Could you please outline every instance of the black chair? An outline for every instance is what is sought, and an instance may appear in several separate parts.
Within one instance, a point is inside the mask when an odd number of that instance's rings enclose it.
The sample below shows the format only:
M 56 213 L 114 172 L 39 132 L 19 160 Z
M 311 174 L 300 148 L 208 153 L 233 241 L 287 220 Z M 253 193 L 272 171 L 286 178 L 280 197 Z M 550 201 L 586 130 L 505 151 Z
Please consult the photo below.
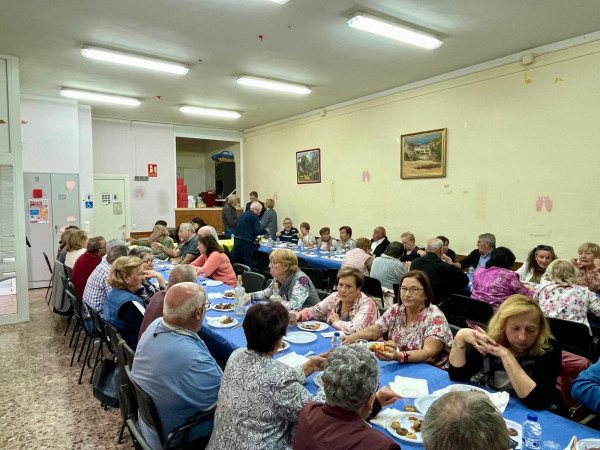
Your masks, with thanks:
M 92 319 L 94 327 L 94 331 L 99 339 L 98 344 L 98 349 L 96 355 L 94 364 L 90 378 L 90 385 L 92 381 L 93 374 L 97 366 L 101 359 L 102 353 L 102 347 L 105 343 L 110 350 L 110 346 L 105 332 L 104 325 L 104 321 L 100 315 L 98 311 L 88 305 L 86 305 L 88 311 Z M 89 356 L 91 358 L 91 352 Z
M 327 273 L 328 291 L 333 292 L 337 286 L 337 276 L 339 269 L 327 268 Z
M 43 255 L 47 265 L 50 272 L 50 278 L 47 290 L 45 297 L 45 300 L 47 300 L 47 304 L 49 304 L 51 299 L 51 292 L 52 282 L 53 272 L 52 267 L 50 263 L 50 261 L 46 253 L 44 252 L 43 251 Z M 50 292 L 50 296 L 48 295 Z
M 397 303 L 401 303 L 400 292 L 400 284 L 395 283 L 394 285 L 393 283 L 394 299 L 394 303 L 399 302 Z
M 72 271 L 73 269 L 65 264 L 64 267 L 66 276 L 68 280 L 71 280 L 72 276 Z
M 135 450 L 153 450 L 151 446 L 147 442 L 144 438 L 140 430 L 135 422 L 131 419 L 127 419 L 126 422 Z
M 242 280 L 244 288 L 247 293 L 251 293 L 259 291 L 264 289 L 266 277 L 264 275 L 254 272 L 247 271 L 242 274 Z
M 251 271 L 251 268 L 248 266 L 244 264 L 240 263 L 234 263 L 232 266 L 236 276 L 242 275 L 243 273 L 247 271 Z
M 485 329 L 494 312 L 492 306 L 486 302 L 472 298 L 456 294 L 451 295 L 451 299 L 456 308 L 459 323 L 455 324 L 463 327 L 467 327 L 467 320 L 473 322 L 481 327 Z
M 122 360 L 125 365 L 127 365 L 131 370 L 135 355 L 134 350 L 127 344 L 125 340 L 121 340 L 123 341 L 119 341 L 118 346 L 119 350 L 119 354 L 123 356 Z
M 452 333 L 453 337 L 455 337 L 458 332 L 459 330 L 460 332 L 461 327 L 458 326 L 453 324 L 449 324 L 450 329 Z
M 167 436 L 165 441 L 161 422 L 155 405 L 150 395 L 141 388 L 131 377 L 131 370 L 126 365 L 125 370 L 135 390 L 135 394 L 139 410 L 139 415 L 147 426 L 156 432 L 164 449 L 169 449 L 174 448 L 173 444 L 181 439 L 183 443 L 177 444 L 177 448 L 193 444 L 188 441 L 189 432 L 196 426 L 211 419 L 215 416 L 213 411 L 202 411 L 189 418 L 186 424 L 177 428 Z M 208 440 L 206 437 L 198 441 L 207 441 L 202 444 L 193 445 L 193 448 L 204 448 Z
M 73 316 L 73 310 L 71 306 L 67 311 L 60 311 L 55 308 L 53 309 L 53 313 L 67 317 L 67 325 L 63 334 L 65 336 L 66 336 L 71 324 Z M 68 289 L 68 283 L 70 282 L 70 278 L 66 274 L 67 266 L 64 266 L 65 272 L 64 275 L 61 271 L 60 276 L 63 286 L 63 297 L 67 302 L 69 301 L 67 297 L 66 293 Z
M 308 267 L 304 267 L 302 270 L 308 277 L 312 282 L 316 289 L 326 289 L 326 286 L 324 274 L 322 270 Z
M 118 394 L 119 402 L 119 406 L 121 411 L 122 423 L 118 439 L 118 443 L 120 444 L 123 438 L 124 431 L 127 419 L 132 419 L 137 420 L 137 414 L 138 410 L 137 401 L 135 397 L 135 391 L 132 383 L 125 368 L 126 366 L 127 357 L 124 352 L 122 343 L 126 345 L 126 340 L 122 339 L 117 343 L 118 353 L 118 360 L 121 383 Z
M 330 295 L 332 294 L 326 291 L 317 290 L 317 294 L 320 300 L 323 300 Z
M 368 276 L 364 276 L 364 285 L 362 291 L 368 296 L 374 298 L 383 299 L 383 293 L 381 283 L 378 279 Z
M 298 257 L 298 267 L 302 268 L 306 268 L 309 267 L 308 263 L 305 258 Z
M 66 294 L 69 301 L 73 310 L 73 315 L 76 321 L 74 326 L 73 331 L 70 342 L 69 347 L 73 344 L 73 340 L 75 337 L 75 342 L 73 346 L 73 350 L 72 357 L 70 363 L 70 367 L 74 366 L 73 365 L 74 359 L 77 349 L 78 344 L 82 330 L 86 333 L 84 339 L 82 346 L 82 350 L 85 346 L 88 335 L 87 329 L 85 327 L 83 319 L 82 307 L 81 303 L 77 299 L 69 289 Z
M 107 343 L 108 347 L 114 356 L 118 357 L 118 342 L 122 340 L 122 337 L 114 325 L 107 322 L 103 322 L 105 331 L 105 334 L 107 338 Z
M 575 322 L 556 318 L 548 318 L 552 333 L 561 345 L 563 350 L 582 356 L 593 362 L 597 361 L 597 337 L 591 336 L 588 326 L 582 323 Z
M 269 256 L 267 253 L 257 250 L 254 253 L 254 254 L 256 265 L 255 269 L 259 272 L 262 272 L 269 269 L 269 262 L 270 264 Z

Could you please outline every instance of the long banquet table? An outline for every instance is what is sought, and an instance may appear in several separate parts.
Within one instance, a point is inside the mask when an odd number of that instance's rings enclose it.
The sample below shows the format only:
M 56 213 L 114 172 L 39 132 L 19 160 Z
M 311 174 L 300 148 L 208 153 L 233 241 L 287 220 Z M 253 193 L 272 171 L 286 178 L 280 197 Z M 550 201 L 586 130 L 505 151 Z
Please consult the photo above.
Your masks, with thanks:
M 426 364 L 409 364 L 401 365 L 395 362 L 380 362 L 381 374 L 380 381 L 382 386 L 389 385 L 397 375 L 409 377 L 427 379 L 430 394 L 453 383 L 446 372 Z M 543 428 L 542 440 L 552 440 L 560 444 L 564 449 L 574 435 L 580 440 L 586 438 L 600 438 L 600 432 L 593 429 L 545 411 L 535 411 Z M 199 334 L 217 361 L 225 362 L 231 353 L 238 348 L 246 346 L 246 340 L 242 326 L 235 329 L 229 328 L 217 328 L 210 326 L 205 319 Z M 310 351 L 318 354 L 328 351 L 331 347 L 331 339 L 321 336 L 321 332 L 316 332 L 317 339 L 313 342 L 308 344 L 298 344 L 290 343 L 290 347 L 285 351 L 278 354 L 276 358 L 295 352 L 300 355 L 304 355 Z M 520 400 L 511 398 L 503 416 L 518 423 L 523 423 L 531 410 L 524 406 Z M 423 449 L 422 445 L 397 439 L 382 428 L 372 425 L 377 429 L 397 440 L 403 449 Z M 218 296 L 232 287 L 224 285 L 204 288 L 211 297 Z M 207 317 L 216 317 L 224 315 L 228 315 L 242 323 L 243 317 L 236 317 L 233 312 L 216 311 L 211 309 L 207 313 Z M 319 387 L 314 383 L 315 373 L 307 379 L 306 387 L 311 393 L 316 394 Z M 402 399 L 389 407 L 403 410 L 405 404 L 414 404 L 414 399 Z M 225 298 L 211 298 L 210 303 L 233 303 L 233 299 Z M 298 326 L 288 326 L 288 332 L 299 331 Z M 163 269 L 163 274 L 168 278 L 169 269 Z M 335 330 L 330 326 L 325 332 Z
M 290 247 L 285 244 L 275 245 L 272 247 L 261 245 L 257 250 L 269 254 L 274 250 L 281 248 L 287 248 L 293 250 L 296 255 L 306 260 L 309 266 L 326 271 L 328 268 L 336 269 L 340 269 L 343 256 L 343 254 L 332 254 L 328 252 L 315 249 L 303 249 L 299 252 L 296 247 Z

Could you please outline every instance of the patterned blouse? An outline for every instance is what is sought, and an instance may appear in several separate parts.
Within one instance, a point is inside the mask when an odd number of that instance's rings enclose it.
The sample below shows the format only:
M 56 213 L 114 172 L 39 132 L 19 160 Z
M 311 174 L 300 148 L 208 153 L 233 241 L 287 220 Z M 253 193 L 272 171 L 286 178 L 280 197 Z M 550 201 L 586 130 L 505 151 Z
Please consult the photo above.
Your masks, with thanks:
M 600 293 L 600 271 L 594 268 L 586 271 L 581 267 L 578 274 L 577 283 L 578 285 L 587 287 L 590 290 L 596 293 Z
M 298 273 L 299 275 L 295 281 L 291 280 L 293 284 L 291 287 L 291 295 L 286 295 L 286 289 L 280 282 L 279 287 L 279 293 L 282 298 L 282 302 L 287 309 L 294 310 L 300 310 L 308 299 L 315 296 L 317 294 L 308 277 L 302 273 Z M 251 294 L 251 300 L 254 301 L 269 299 L 273 294 L 273 285 L 276 280 L 272 279 L 266 289 Z M 318 297 L 316 297 L 316 301 L 312 302 L 313 299 L 311 298 L 309 304 L 313 305 L 318 303 Z M 288 282 L 287 279 L 284 284 Z
M 374 301 L 361 292 L 357 298 L 349 313 L 348 321 L 342 320 L 336 321 L 331 324 L 334 328 L 341 330 L 346 334 L 351 334 L 356 332 L 365 327 L 372 325 L 376 322 L 378 314 L 378 310 Z M 316 305 L 310 308 L 306 308 L 300 311 L 300 320 L 303 321 L 314 319 L 322 321 L 326 321 L 332 313 L 336 313 L 341 316 L 341 300 L 337 293 L 333 293 Z
M 441 341 L 444 345 L 433 365 L 444 370 L 448 367 L 448 359 L 453 337 L 446 318 L 441 310 L 436 306 L 432 304 L 428 307 L 425 307 L 417 316 L 414 322 L 409 326 L 407 326 L 406 319 L 406 314 L 404 305 L 395 305 L 386 312 L 383 316 L 378 319 L 376 323 L 383 335 L 387 334 L 389 339 L 394 341 L 399 345 L 399 351 L 422 350 L 426 339 L 431 337 Z
M 273 450 L 286 450 L 291 449 L 300 410 L 307 403 L 316 399 L 303 385 L 306 379 L 301 367 L 290 367 L 268 356 L 259 354 L 244 347 L 233 352 L 227 363 L 222 380 L 215 414 L 214 427 L 207 450 L 233 449 L 256 450 L 268 449 Z M 318 393 L 316 400 L 325 401 L 324 391 Z
M 514 294 L 521 294 L 532 298 L 533 293 L 525 286 L 521 283 L 518 274 L 510 270 L 495 266 L 488 268 L 480 268 L 475 271 L 472 290 L 471 297 L 491 304 L 495 312 L 506 298 Z
M 588 309 L 598 316 L 600 316 L 600 299 L 586 287 L 575 285 L 571 286 L 563 285 L 543 278 L 542 281 L 537 287 L 533 298 L 538 301 L 541 308 L 546 316 L 551 318 L 555 318 L 577 322 L 585 324 L 589 326 L 587 315 Z

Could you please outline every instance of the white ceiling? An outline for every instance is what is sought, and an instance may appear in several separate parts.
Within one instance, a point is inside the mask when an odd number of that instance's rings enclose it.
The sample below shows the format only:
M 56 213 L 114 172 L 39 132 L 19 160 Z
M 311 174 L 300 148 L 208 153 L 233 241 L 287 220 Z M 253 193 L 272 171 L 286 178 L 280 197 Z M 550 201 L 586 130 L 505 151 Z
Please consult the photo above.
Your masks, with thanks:
M 92 114 L 98 116 L 241 129 L 246 129 L 533 48 L 600 30 L 600 0 L 292 0 L 283 5 L 266 0 L 2 0 L 0 4 L 0 53 L 19 57 L 22 94 L 58 97 L 60 86 L 133 96 L 145 100 L 138 108 L 92 105 Z M 356 10 L 387 15 L 435 32 L 446 42 L 441 48 L 428 51 L 349 28 L 345 20 Z M 87 60 L 80 56 L 79 49 L 86 43 L 153 55 L 186 63 L 192 66 L 189 74 L 183 77 Z M 293 81 L 311 86 L 314 92 L 307 96 L 286 95 L 238 86 L 235 79 L 241 73 Z M 242 119 L 232 120 L 187 116 L 177 110 L 183 104 L 236 110 L 242 113 Z

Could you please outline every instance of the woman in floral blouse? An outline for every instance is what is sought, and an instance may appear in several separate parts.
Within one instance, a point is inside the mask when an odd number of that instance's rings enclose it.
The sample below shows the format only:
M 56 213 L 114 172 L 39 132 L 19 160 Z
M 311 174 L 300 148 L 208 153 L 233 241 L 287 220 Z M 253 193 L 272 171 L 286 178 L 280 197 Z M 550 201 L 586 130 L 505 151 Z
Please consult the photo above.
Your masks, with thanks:
M 314 319 L 328 322 L 335 328 L 341 330 L 346 334 L 351 334 L 363 328 L 374 324 L 378 315 L 378 310 L 374 301 L 363 293 L 364 277 L 357 268 L 346 267 L 341 269 L 337 274 L 338 291 L 332 294 L 316 305 L 310 308 L 306 308 L 297 313 L 290 313 L 290 321 L 304 321 Z
M 376 351 L 375 354 L 380 360 L 387 361 L 395 360 L 401 363 L 410 363 L 424 362 L 443 369 L 448 368 L 448 356 L 451 348 L 452 336 L 447 320 L 442 311 L 436 306 L 431 303 L 433 292 L 427 274 L 422 271 L 414 270 L 406 273 L 400 287 L 400 293 L 402 304 L 398 304 L 389 309 L 376 323 L 344 339 L 344 344 L 349 344 L 358 339 L 376 340 L 385 335 L 399 346 L 395 352 L 384 352 Z
M 588 242 L 581 245 L 578 249 L 578 259 L 574 259 L 573 262 L 579 269 L 577 280 L 577 284 L 583 286 L 587 287 L 592 291 L 596 293 L 600 293 L 600 246 L 597 244 Z
M 582 323 L 589 326 L 587 315 L 588 309 L 600 317 L 600 299 L 586 287 L 578 286 L 577 281 L 578 270 L 571 261 L 564 259 L 557 259 L 551 263 L 536 290 L 533 298 L 538 301 L 545 316 Z
M 269 286 L 264 290 L 245 295 L 246 301 L 253 300 L 251 301 L 268 300 L 273 294 L 273 287 L 276 280 L 279 284 L 279 292 L 284 304 L 288 309 L 297 310 L 316 305 L 320 300 L 312 282 L 304 272 L 300 271 L 298 264 L 298 259 L 292 250 L 285 249 L 276 249 L 269 256 L 270 262 L 269 267 L 271 275 L 274 277 Z

